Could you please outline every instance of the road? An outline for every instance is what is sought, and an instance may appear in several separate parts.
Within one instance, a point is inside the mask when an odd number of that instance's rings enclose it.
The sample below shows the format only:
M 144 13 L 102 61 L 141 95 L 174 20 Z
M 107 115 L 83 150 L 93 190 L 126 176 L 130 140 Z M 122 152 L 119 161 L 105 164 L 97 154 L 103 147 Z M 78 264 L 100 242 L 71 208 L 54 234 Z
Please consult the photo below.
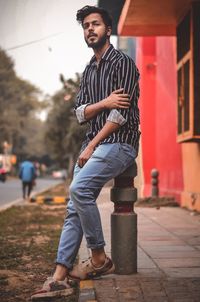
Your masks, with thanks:
M 4 183 L 0 182 L 0 208 L 3 207 L 7 206 L 15 201 L 22 199 L 22 194 L 21 181 L 17 179 L 11 179 L 13 180 L 9 180 Z M 61 182 L 61 180 L 59 179 L 39 179 L 39 177 L 36 181 L 36 186 L 35 186 L 33 191 L 32 194 L 46 189 L 53 185 L 55 185 Z

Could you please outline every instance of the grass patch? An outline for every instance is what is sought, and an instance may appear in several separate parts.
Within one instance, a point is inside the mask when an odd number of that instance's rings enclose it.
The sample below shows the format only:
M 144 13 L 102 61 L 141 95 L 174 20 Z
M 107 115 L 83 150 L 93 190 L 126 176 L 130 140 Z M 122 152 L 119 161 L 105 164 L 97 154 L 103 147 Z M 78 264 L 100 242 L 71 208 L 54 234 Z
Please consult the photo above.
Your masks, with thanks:
M 53 187 L 54 188 L 50 188 L 50 189 L 45 191 L 38 195 L 42 196 L 46 196 L 50 197 L 61 196 L 68 197 L 68 193 L 69 181 L 65 181 L 67 182 L 64 182 Z
M 179 205 L 175 199 L 174 197 L 168 197 L 162 196 L 164 197 L 151 197 L 139 198 L 135 204 L 133 204 L 137 207 L 155 207 L 159 209 L 161 207 L 178 207 Z
M 66 210 L 66 206 L 57 206 L 37 205 L 33 205 L 12 207 L 0 213 L 0 300 L 2 302 L 17 302 L 30 301 L 31 294 L 42 285 L 43 281 L 53 272 L 59 238 L 65 215 Z M 55 300 L 55 298 L 47 301 L 73 302 L 77 301 L 77 295 L 70 297 L 63 297 Z

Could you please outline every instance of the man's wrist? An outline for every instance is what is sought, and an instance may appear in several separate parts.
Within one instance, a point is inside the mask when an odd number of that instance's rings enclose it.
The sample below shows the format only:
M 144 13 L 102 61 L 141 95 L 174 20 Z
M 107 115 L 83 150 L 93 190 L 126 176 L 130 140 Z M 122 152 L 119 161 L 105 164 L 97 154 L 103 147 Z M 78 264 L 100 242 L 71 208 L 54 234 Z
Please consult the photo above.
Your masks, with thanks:
M 107 109 L 106 104 L 107 98 L 104 99 L 100 101 L 100 102 L 102 110 Z
M 88 149 L 89 148 L 94 150 L 96 146 L 96 144 L 95 143 L 91 141 L 88 145 Z

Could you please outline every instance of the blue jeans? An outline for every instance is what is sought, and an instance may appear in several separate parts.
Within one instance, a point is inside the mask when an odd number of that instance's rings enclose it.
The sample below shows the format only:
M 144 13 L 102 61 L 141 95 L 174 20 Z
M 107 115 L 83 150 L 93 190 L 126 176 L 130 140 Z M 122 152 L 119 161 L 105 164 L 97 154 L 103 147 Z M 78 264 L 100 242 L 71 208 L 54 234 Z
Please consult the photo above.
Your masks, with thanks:
M 105 243 L 103 235 L 100 215 L 96 204 L 96 200 L 102 188 L 106 182 L 120 174 L 132 164 L 137 155 L 135 149 L 131 146 L 127 144 L 115 143 L 111 144 L 107 143 L 98 146 L 95 150 L 91 157 L 81 169 L 77 164 L 74 170 L 74 177 L 70 187 L 70 199 L 68 203 L 67 210 L 68 213 L 65 219 L 58 248 L 56 263 L 64 265 L 69 269 L 72 268 L 81 243 L 83 234 L 84 234 L 86 239 L 88 248 L 93 249 L 98 249 L 104 247 Z

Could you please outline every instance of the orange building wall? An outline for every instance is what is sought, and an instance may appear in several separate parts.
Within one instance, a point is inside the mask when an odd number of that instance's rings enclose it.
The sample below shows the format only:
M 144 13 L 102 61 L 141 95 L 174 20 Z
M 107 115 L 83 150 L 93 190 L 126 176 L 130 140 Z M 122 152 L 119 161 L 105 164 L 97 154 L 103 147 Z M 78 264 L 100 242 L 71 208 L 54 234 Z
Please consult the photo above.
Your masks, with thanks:
M 188 209 L 200 211 L 200 144 L 194 143 L 183 143 L 182 145 L 183 159 L 183 165 L 184 185 L 184 189 L 181 196 L 181 205 L 190 208 Z

